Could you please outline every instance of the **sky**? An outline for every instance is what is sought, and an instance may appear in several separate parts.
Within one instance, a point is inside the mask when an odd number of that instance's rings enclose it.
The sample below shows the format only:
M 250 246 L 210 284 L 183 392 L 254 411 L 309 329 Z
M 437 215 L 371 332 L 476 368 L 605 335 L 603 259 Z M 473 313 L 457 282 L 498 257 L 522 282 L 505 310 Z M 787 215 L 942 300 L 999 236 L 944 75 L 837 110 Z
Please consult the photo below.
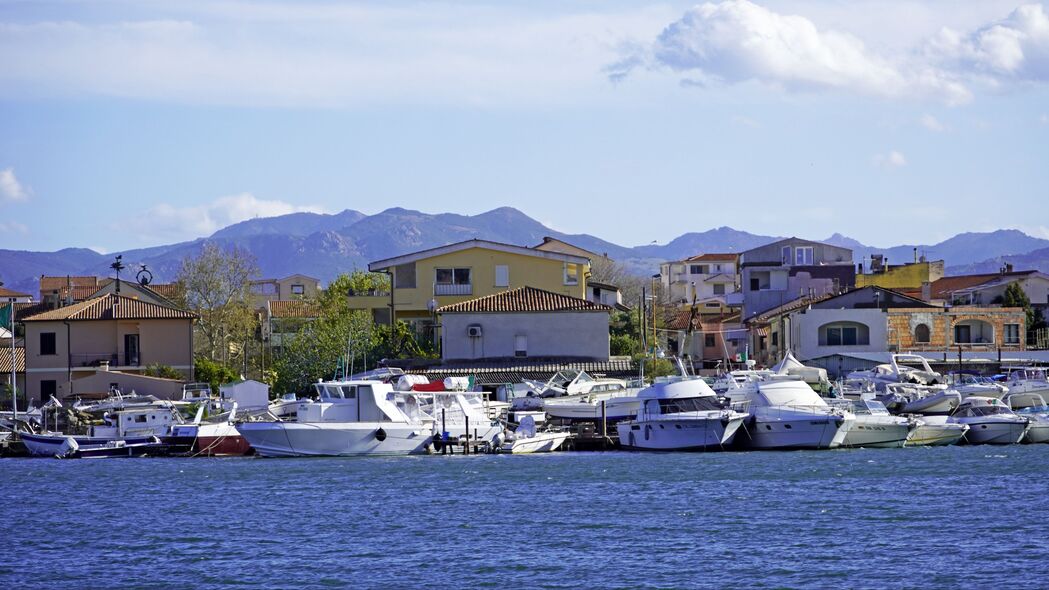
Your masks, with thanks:
M 73 246 L 108 252 L 198 238 L 236 221 L 297 211 L 376 213 L 390 207 L 471 214 L 509 205 L 562 232 L 591 234 L 626 246 L 668 241 L 683 233 L 727 226 L 756 233 L 822 239 L 839 232 L 873 246 L 937 242 L 960 232 L 1015 228 L 1049 239 L 1049 6 L 1013 0 L 726 0 L 695 4 L 580 0 L 512 2 L 256 2 L 183 0 L 70 2 L 0 0 L 0 248 L 50 251 Z

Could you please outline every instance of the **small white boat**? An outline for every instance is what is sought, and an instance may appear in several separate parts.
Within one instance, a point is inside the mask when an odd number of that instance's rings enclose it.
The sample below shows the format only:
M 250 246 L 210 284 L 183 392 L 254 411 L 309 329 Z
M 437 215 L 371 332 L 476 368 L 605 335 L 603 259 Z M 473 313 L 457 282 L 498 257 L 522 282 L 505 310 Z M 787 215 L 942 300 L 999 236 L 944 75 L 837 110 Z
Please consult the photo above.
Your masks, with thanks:
M 511 437 L 503 443 L 500 449 L 502 452 L 516 454 L 526 454 L 557 451 L 569 437 L 571 433 L 559 431 L 537 431 L 535 421 L 531 416 L 526 416 L 514 431 Z
M 984 377 L 980 377 L 966 373 L 960 373 L 956 372 L 947 374 L 947 380 L 948 388 L 959 393 L 963 399 L 970 396 L 995 397 L 1000 398 L 1008 392 L 1008 387 Z
M 621 422 L 617 425 L 620 445 L 625 449 L 671 451 L 719 450 L 732 443 L 740 427 L 749 414 L 723 408 L 718 402 L 716 394 L 702 379 L 686 379 L 674 382 L 656 383 L 638 393 L 640 407 L 634 419 Z
M 850 410 L 855 416 L 855 422 L 846 434 L 842 446 L 849 447 L 888 448 L 898 448 L 904 446 L 912 430 L 918 427 L 918 420 L 904 417 L 891 415 L 882 403 L 873 399 L 862 399 L 858 400 L 850 400 Z
M 949 417 L 945 415 L 938 415 L 934 416 L 919 416 L 917 427 L 911 431 L 904 446 L 948 446 L 960 442 L 969 429 L 968 425 L 950 421 Z
M 584 371 L 569 371 L 558 372 L 546 382 L 524 380 L 529 389 L 524 396 L 515 396 L 509 409 L 514 411 L 543 409 L 550 400 L 568 398 L 564 401 L 578 400 L 585 398 L 591 399 L 601 397 L 605 399 L 622 396 L 628 394 L 628 385 L 626 381 L 592 376 Z
M 1029 419 L 1030 426 L 1022 442 L 1029 444 L 1037 444 L 1049 442 L 1049 406 L 1045 405 L 1044 399 L 1040 405 L 1034 405 L 1025 407 L 1017 411 L 1016 413 Z
M 1044 368 L 1036 367 L 1002 367 L 1008 371 L 1007 379 L 1004 385 L 1008 388 L 1008 395 L 1015 400 L 1009 405 L 1014 409 L 1035 405 L 1036 399 L 1032 396 L 1026 396 L 1022 394 L 1035 394 L 1049 399 L 1049 379 Z
M 847 375 L 846 379 L 866 379 L 872 381 L 879 391 L 884 391 L 885 384 L 904 383 L 929 386 L 943 386 L 945 381 L 943 375 L 933 370 L 926 359 L 920 355 L 900 353 L 898 354 L 890 354 L 889 363 L 877 365 L 871 369 L 854 371 Z M 918 364 L 920 368 L 910 366 L 905 363 Z
M 641 402 L 636 395 L 625 395 L 625 392 L 617 392 L 621 395 L 613 397 L 611 393 L 601 392 L 577 396 L 549 399 L 545 400 L 544 409 L 551 420 L 560 420 L 566 422 L 600 422 L 603 418 L 610 424 L 631 418 L 636 415 Z
M 1015 413 L 1005 404 L 996 398 L 971 396 L 960 405 L 951 416 L 950 421 L 968 425 L 970 429 L 966 434 L 964 439 L 967 444 L 1015 444 L 1020 442 L 1026 434 L 1029 427 L 1029 420 Z

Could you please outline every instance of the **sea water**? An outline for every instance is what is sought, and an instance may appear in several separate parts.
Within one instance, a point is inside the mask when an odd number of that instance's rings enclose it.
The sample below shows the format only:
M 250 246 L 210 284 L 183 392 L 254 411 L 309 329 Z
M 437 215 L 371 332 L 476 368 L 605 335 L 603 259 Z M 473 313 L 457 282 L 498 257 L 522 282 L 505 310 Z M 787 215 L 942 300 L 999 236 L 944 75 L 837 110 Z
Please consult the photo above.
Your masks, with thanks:
M 390 588 L 771 587 L 1048 587 L 1049 521 L 1046 516 L 1049 445 L 687 454 L 597 453 L 341 459 L 0 459 L 0 588 Z

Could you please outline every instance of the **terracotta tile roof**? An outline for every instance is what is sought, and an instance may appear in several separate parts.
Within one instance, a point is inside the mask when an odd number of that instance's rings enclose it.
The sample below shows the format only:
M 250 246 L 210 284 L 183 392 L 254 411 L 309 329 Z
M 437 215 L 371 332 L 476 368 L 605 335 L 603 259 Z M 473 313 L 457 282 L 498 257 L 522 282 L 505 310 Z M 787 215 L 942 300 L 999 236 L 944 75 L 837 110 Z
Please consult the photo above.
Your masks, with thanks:
M 41 276 L 39 282 L 40 292 L 50 292 L 56 290 L 63 289 L 70 285 L 74 287 L 100 287 L 99 278 L 95 276 Z
M 113 294 L 108 294 L 68 306 L 26 317 L 24 321 L 87 320 L 115 320 L 172 319 L 196 319 L 196 314 L 173 307 L 151 303 L 140 300 Z
M 954 292 L 970 288 L 1002 278 L 1014 278 L 1018 280 L 1037 271 L 1030 270 L 1005 273 L 994 273 L 967 275 L 944 277 L 931 283 L 930 296 L 934 299 L 944 299 Z
M 835 296 L 831 294 L 825 294 L 812 297 L 804 296 L 793 300 L 771 309 L 767 310 L 748 320 L 748 324 L 753 322 L 762 323 L 766 322 L 773 317 L 799 309 L 803 308 L 813 303 L 820 302 Z
M 531 287 L 523 287 L 438 308 L 437 313 L 486 313 L 509 312 L 551 312 L 574 311 L 593 311 L 610 312 L 611 307 L 582 299 Z
M 0 375 L 6 374 L 9 375 L 11 371 L 11 348 L 0 349 Z M 18 347 L 14 349 L 15 353 L 15 373 L 25 373 L 25 348 Z
M 710 331 L 719 330 L 722 324 L 738 324 L 740 320 L 740 312 L 737 311 L 721 315 L 713 316 L 710 314 L 703 314 L 701 309 L 698 308 L 691 322 L 694 330 Z M 686 307 L 674 311 L 671 316 L 667 318 L 665 328 L 672 330 L 687 330 L 691 313 L 690 308 Z
M 16 318 L 16 322 L 20 322 L 22 318 L 26 317 L 47 311 L 51 308 L 46 304 L 41 302 L 32 303 L 16 302 L 14 306 Z M 0 309 L 4 309 L 9 305 L 6 301 L 0 304 Z
M 26 297 L 31 297 L 31 294 L 19 292 L 0 286 L 0 297 L 6 298 L 13 297 L 19 297 L 17 298 Z
M 685 259 L 685 261 L 690 262 L 713 261 L 724 261 L 737 262 L 740 255 L 737 253 L 705 253 Z
M 161 296 L 168 299 L 173 299 L 177 297 L 179 293 L 178 283 L 152 283 L 145 287 Z
M 307 301 L 297 300 L 272 300 L 267 302 L 269 310 L 269 316 L 272 318 L 314 318 L 319 316 L 319 311 L 315 304 Z

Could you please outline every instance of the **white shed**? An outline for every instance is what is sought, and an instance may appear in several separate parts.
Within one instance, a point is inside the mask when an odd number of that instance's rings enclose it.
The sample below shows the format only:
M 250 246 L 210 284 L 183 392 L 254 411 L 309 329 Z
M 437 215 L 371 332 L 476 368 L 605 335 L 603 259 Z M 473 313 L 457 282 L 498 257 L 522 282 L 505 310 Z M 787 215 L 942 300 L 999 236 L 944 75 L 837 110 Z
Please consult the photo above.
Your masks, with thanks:
M 230 383 L 220 385 L 220 395 L 223 399 L 237 402 L 238 410 L 262 409 L 268 407 L 269 401 L 269 388 L 267 384 L 252 380 L 241 380 Z

